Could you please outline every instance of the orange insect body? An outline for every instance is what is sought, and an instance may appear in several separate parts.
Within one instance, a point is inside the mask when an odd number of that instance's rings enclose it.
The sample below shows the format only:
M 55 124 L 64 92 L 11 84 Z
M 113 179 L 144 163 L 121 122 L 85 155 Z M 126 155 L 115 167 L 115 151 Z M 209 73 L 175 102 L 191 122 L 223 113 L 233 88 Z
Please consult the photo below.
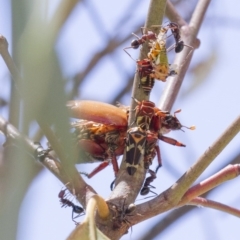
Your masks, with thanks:
M 95 160 L 99 161 L 103 161 L 103 163 L 87 176 L 91 177 L 104 168 L 109 164 L 109 160 L 111 160 L 113 165 L 115 174 L 118 172 L 118 166 L 116 157 L 123 154 L 126 142 L 126 138 L 128 137 L 127 124 L 129 109 L 130 108 L 122 105 L 118 108 L 107 104 L 103 104 L 99 102 L 87 101 L 73 101 L 67 106 L 70 107 L 71 116 L 85 116 L 88 120 L 79 120 L 71 125 L 75 128 L 76 138 L 80 150 L 84 156 L 84 161 L 91 162 Z M 156 107 L 154 103 L 149 101 L 137 101 L 137 106 L 135 109 L 136 122 L 139 129 L 130 133 L 134 141 L 129 142 L 129 151 L 132 143 L 134 147 L 138 147 L 136 141 L 137 133 L 141 131 L 145 131 L 146 142 L 144 144 L 140 149 L 145 149 L 145 152 L 140 151 L 144 158 L 144 164 L 147 169 L 157 153 L 159 165 L 161 167 L 161 159 L 158 147 L 158 140 L 161 140 L 173 145 L 180 146 L 186 146 L 171 138 L 162 136 L 172 130 L 178 130 L 183 127 L 178 120 L 175 115 L 179 110 L 174 113 L 174 116 L 166 111 L 162 111 Z M 103 114 L 98 118 L 96 111 L 94 114 L 92 119 L 101 119 L 101 122 L 90 121 L 92 109 L 90 109 L 92 105 L 98 106 L 97 111 L 101 113 L 103 109 L 107 118 L 106 120 L 102 119 Z M 106 110 L 110 108 L 115 110 L 114 115 L 110 117 Z M 114 123 L 109 124 L 110 119 L 114 119 Z M 78 106 L 74 108 L 71 106 Z
M 126 114 L 125 111 L 120 111 L 119 108 L 109 104 L 95 101 L 91 101 L 79 100 L 80 101 L 73 100 L 75 101 L 70 101 L 68 102 L 67 107 L 70 111 L 70 116 L 74 118 L 83 119 L 96 122 L 98 123 L 109 124 L 113 124 L 117 126 L 126 126 L 127 124 Z
M 147 58 L 141 60 L 137 60 L 137 66 L 139 74 L 140 80 L 139 86 L 141 86 L 146 95 L 149 95 L 154 84 L 154 79 L 157 79 L 161 81 L 165 82 L 168 76 L 176 75 L 178 71 L 177 70 L 177 66 L 169 65 L 168 60 L 167 51 L 174 48 L 176 53 L 182 52 L 184 46 L 192 47 L 184 44 L 184 43 L 181 39 L 179 26 L 175 22 L 171 22 L 164 26 L 154 25 L 150 27 L 155 28 L 160 28 L 158 35 L 152 31 L 148 31 L 144 34 L 140 37 L 134 34 L 138 39 L 133 40 L 130 47 L 124 48 L 124 51 L 132 58 L 130 54 L 125 50 L 129 48 L 137 49 L 141 45 L 147 41 L 149 41 L 150 50 Z M 171 46 L 168 50 L 166 49 L 166 45 L 167 33 L 170 29 L 175 40 L 175 44 Z
M 125 144 L 125 140 L 127 128 L 127 126 L 118 128 L 114 125 L 108 125 L 85 120 L 81 120 L 72 124 L 72 125 L 76 130 L 77 139 L 79 150 L 83 152 L 88 153 L 85 157 L 89 161 L 94 161 L 94 159 L 100 161 L 104 161 L 111 158 L 114 169 L 114 172 L 117 173 L 118 169 L 117 161 L 116 157 L 123 154 Z M 100 170 L 106 167 L 109 163 L 109 161 L 102 164 L 100 168 Z M 97 173 L 93 172 L 87 177 L 91 177 Z
M 165 82 L 168 76 L 173 73 L 170 70 L 166 51 L 166 47 L 162 43 L 160 44 L 156 41 L 152 43 L 152 46 L 149 53 L 148 54 L 148 58 L 141 60 L 137 60 L 138 71 L 140 75 L 140 83 L 144 85 L 143 83 L 146 81 L 146 77 L 154 78 L 162 81 Z
M 151 48 L 148 54 L 148 58 L 147 59 L 139 60 L 137 61 L 138 69 L 139 73 L 140 71 L 140 79 L 144 78 L 148 75 L 152 78 L 154 78 L 162 81 L 165 82 L 168 76 L 176 74 L 176 70 L 174 68 L 170 68 L 169 66 L 167 53 L 166 46 L 167 31 L 170 29 L 174 28 L 174 36 L 176 36 L 176 34 L 175 25 L 174 25 L 169 24 L 164 27 L 161 27 L 159 33 L 156 38 L 151 38 L 150 40 L 150 44 Z
M 149 53 L 148 54 L 148 58 L 150 59 L 151 63 L 153 69 L 151 75 L 150 73 L 150 77 L 160 80 L 164 82 L 165 82 L 167 78 L 169 75 L 169 65 L 166 50 L 165 42 L 162 39 L 160 42 L 156 41 L 152 44 L 152 48 L 151 48 Z
M 158 145 L 158 134 L 155 132 L 147 131 L 146 143 L 145 147 L 144 162 L 144 167 L 145 169 L 149 169 L 149 167 L 152 163 L 152 161 L 155 157 L 157 153 L 157 157 L 159 166 L 161 166 L 162 165 L 161 160 L 161 158 Z

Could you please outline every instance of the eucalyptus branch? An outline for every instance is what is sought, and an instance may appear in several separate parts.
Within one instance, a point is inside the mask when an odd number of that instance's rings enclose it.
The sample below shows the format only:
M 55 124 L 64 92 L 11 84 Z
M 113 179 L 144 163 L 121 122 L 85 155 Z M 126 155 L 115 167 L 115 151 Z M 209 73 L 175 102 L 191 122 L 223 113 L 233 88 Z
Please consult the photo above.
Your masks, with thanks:
M 89 186 L 88 186 L 79 174 L 76 169 L 73 175 L 69 176 L 69 175 L 62 166 L 62 164 L 49 153 L 44 150 L 40 145 L 33 142 L 26 136 L 22 134 L 13 126 L 1 117 L 0 118 L 0 129 L 6 137 L 8 143 L 13 143 L 17 146 L 23 147 L 35 160 L 39 162 L 43 165 L 57 177 L 62 183 L 68 187 L 69 191 L 73 193 L 84 207 L 88 199 L 96 192 Z
M 180 200 L 179 195 L 183 196 L 183 195 L 193 183 L 201 174 L 211 163 L 240 131 L 240 116 L 238 116 L 235 120 L 223 133 L 205 152 L 189 170 L 170 188 L 170 192 L 176 191 L 178 196 L 177 198 Z M 174 193 L 173 193 L 174 196 L 176 194 Z
M 15 79 L 17 82 L 20 78 L 18 71 L 18 70 L 11 57 L 8 50 L 8 43 L 6 39 L 3 35 L 0 35 L 0 54 L 2 57 L 10 72 L 14 80 Z
M 191 201 L 186 204 L 188 205 L 192 205 L 204 207 L 210 208 L 222 211 L 235 216 L 239 218 L 240 218 L 240 209 L 234 208 L 230 206 L 214 201 L 200 197 L 197 197 L 191 200 Z
M 186 204 L 194 198 L 203 194 L 221 184 L 226 181 L 230 180 L 239 176 L 240 172 L 240 164 L 236 164 L 234 165 L 229 165 L 217 173 L 208 178 L 207 179 L 192 187 L 185 193 L 178 205 L 179 206 L 185 205 Z
M 46 154 L 47 159 L 41 157 L 44 156 L 44 150 L 40 145 L 33 142 L 26 136 L 25 136 L 19 132 L 16 128 L 6 121 L 4 118 L 0 117 L 0 129 L 6 137 L 6 141 L 7 145 L 11 143 L 15 144 L 17 146 L 23 146 L 23 150 L 24 149 L 37 161 L 39 161 L 47 168 L 56 176 L 59 178 L 61 177 L 61 165 L 59 161 L 55 159 L 50 155 Z M 66 180 L 65 184 L 68 182 Z M 51 161 L 49 160 L 51 157 Z
M 212 201 L 201 197 L 197 197 L 193 199 L 188 203 L 185 205 L 189 207 L 181 207 L 172 211 L 166 216 L 162 219 L 158 221 L 157 222 L 153 227 L 152 225 L 145 234 L 145 235 L 140 238 L 141 240 L 145 240 L 152 239 L 160 234 L 161 234 L 176 222 L 176 219 L 180 221 L 181 217 L 185 216 L 189 213 L 196 208 L 190 207 L 191 206 L 205 207 L 210 208 L 222 211 L 238 217 L 239 217 L 240 210 L 223 204 L 218 202 Z
M 171 22 L 175 22 L 176 23 L 180 26 L 182 26 L 187 25 L 186 21 L 182 18 L 176 10 L 173 4 L 168 0 L 167 2 L 166 9 L 166 15 L 169 19 Z
M 10 142 L 10 140 L 14 143 L 18 145 L 19 145 L 20 142 L 24 147 L 29 154 L 30 152 L 30 155 L 36 158 L 36 154 L 39 147 L 39 145 L 33 142 L 28 138 L 19 133 L 19 131 L 12 125 L 8 122 L 2 117 L 0 115 L 0 130 L 6 137 L 6 142 Z M 51 167 L 50 165 L 49 167 Z
M 193 211 L 196 208 L 190 207 L 181 207 L 176 209 L 175 209 L 167 214 L 164 218 L 157 221 L 154 226 L 151 226 L 151 227 L 147 233 L 141 238 L 141 240 L 148 239 L 152 239 L 162 233 L 174 224 L 176 221 L 181 219 L 181 217 L 185 216 L 189 213 Z M 240 159 L 240 157 L 239 155 L 233 159 L 228 163 L 230 164 L 238 164 Z M 213 193 L 217 189 L 215 188 L 206 193 L 205 195 L 204 193 L 204 198 L 206 198 L 208 194 Z M 220 170 L 223 166 L 219 168 Z M 185 204 L 188 205 L 190 204 Z
M 137 223 L 144 220 L 171 209 L 178 206 L 181 199 L 193 183 L 200 175 L 210 164 L 217 156 L 228 144 L 237 134 L 240 130 L 240 115 L 215 142 L 205 152 L 191 168 L 172 186 L 167 190 L 162 193 L 157 197 L 150 201 L 146 203 L 141 204 L 137 206 L 137 211 L 139 215 L 135 216 L 130 221 L 134 223 Z M 231 170 L 233 174 L 236 169 L 235 170 Z
M 153 25 L 161 25 L 162 21 L 164 17 L 166 5 L 166 0 L 152 0 L 150 3 L 146 21 L 144 27 L 144 29 L 148 29 Z M 139 101 L 147 99 L 146 93 L 145 95 L 143 91 L 143 90 L 139 88 L 139 85 L 140 81 L 138 72 L 137 69 L 134 78 L 133 86 L 132 97 L 139 100 Z M 146 58 L 149 51 L 148 43 L 144 43 L 141 48 L 139 58 L 140 59 Z M 130 124 L 135 121 L 134 120 L 134 115 L 130 110 L 129 123 Z M 132 99 L 131 104 L 131 108 L 132 110 L 136 107 L 136 102 Z
M 38 119 L 38 122 L 41 128 L 48 139 L 53 149 L 56 153 L 61 162 L 65 166 L 62 166 L 58 160 L 54 160 L 53 156 L 50 155 L 42 160 L 42 164 L 47 168 L 66 185 L 67 183 L 70 191 L 78 196 L 84 196 L 91 197 L 91 192 L 95 193 L 84 181 L 77 171 L 75 167 L 69 163 L 69 159 L 63 151 L 61 146 L 60 146 L 56 137 L 49 126 L 42 120 Z M 4 61 L 5 61 L 12 75 L 14 82 L 18 88 L 21 77 L 13 61 L 13 60 L 8 51 L 8 44 L 6 39 L 2 35 L 0 38 L 0 53 L 3 57 Z M 24 141 L 27 148 L 29 152 L 34 152 L 36 147 L 27 137 L 16 138 Z M 78 199 L 85 207 L 86 201 L 82 197 Z M 16 136 L 21 136 L 13 126 L 11 126 L 10 129 L 17 133 Z M 10 126 L 3 119 L 1 120 L 6 123 L 6 126 Z M 90 194 L 85 194 L 90 188 Z M 22 95 L 21 89 L 19 91 L 20 95 Z M 72 154 L 72 155 L 76 157 L 76 154 Z M 30 145 L 33 149 L 29 148 Z
M 136 198 L 143 183 L 146 172 L 143 166 L 143 161 L 139 164 L 138 170 L 132 177 L 127 173 L 125 165 L 125 155 L 124 155 L 120 170 L 117 177 L 116 182 L 116 187 L 113 192 L 110 198 L 118 198 L 124 194 L 124 196 L 128 196 L 126 204 L 132 203 Z M 160 25 L 164 16 L 166 4 L 166 0 L 151 0 L 146 21 L 144 28 L 148 28 L 153 25 Z M 139 75 L 137 71 L 136 71 L 133 84 L 133 88 L 132 97 L 137 99 L 140 101 L 146 99 L 146 96 L 141 88 L 139 88 Z M 129 118 L 128 122 L 129 126 L 133 127 L 134 118 L 135 118 L 133 109 L 134 110 L 136 103 L 132 98 Z M 140 51 L 140 59 L 146 57 L 149 50 L 147 43 L 143 45 Z
M 13 80 L 15 84 L 18 89 L 20 95 L 23 96 L 23 94 L 21 90 L 19 85 L 22 80 L 19 72 L 8 50 L 8 43 L 5 37 L 4 36 L 0 36 L 0 53 L 2 56 L 12 76 Z M 52 131 L 47 124 L 43 121 L 39 119 L 37 121 L 48 140 L 55 151 L 59 158 L 63 164 L 68 162 L 67 161 L 66 156 L 58 142 L 58 141 Z
M 191 60 L 193 54 L 193 50 L 187 47 L 185 47 L 181 54 L 177 54 L 173 63 L 179 67 L 178 74 L 174 76 L 169 77 L 164 89 L 163 93 L 160 99 L 159 106 L 160 109 L 170 111 L 176 99 L 182 83 L 187 70 Z M 199 43 L 196 38 L 204 17 L 209 4 L 211 0 L 200 0 L 197 5 L 190 21 L 189 26 L 186 25 L 181 28 L 181 36 L 183 41 L 188 45 L 194 48 L 198 47 Z M 169 9 L 173 10 L 170 3 L 169 5 Z M 182 24 L 182 22 L 179 23 Z

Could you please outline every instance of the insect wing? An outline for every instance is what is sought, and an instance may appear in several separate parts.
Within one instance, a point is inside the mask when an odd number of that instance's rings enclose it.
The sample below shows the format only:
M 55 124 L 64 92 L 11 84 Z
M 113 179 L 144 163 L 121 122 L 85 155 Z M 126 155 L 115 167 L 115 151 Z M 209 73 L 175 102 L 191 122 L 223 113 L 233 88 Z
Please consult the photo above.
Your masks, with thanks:
M 145 146 L 144 161 L 144 165 L 145 169 L 149 169 L 149 167 L 152 163 L 152 161 L 156 155 L 157 153 L 156 148 L 158 145 L 158 137 L 157 133 L 151 132 L 152 131 L 147 131 L 146 142 Z
M 115 124 L 116 126 L 120 126 L 124 127 L 127 126 L 127 117 L 125 112 L 121 110 L 121 109 L 109 104 L 95 101 L 80 101 L 74 100 L 76 101 L 70 101 L 67 103 L 67 107 L 69 111 L 71 117 L 81 119 L 83 119 L 100 123 L 107 124 Z
M 127 149 L 126 154 L 127 170 L 129 174 L 129 175 L 133 175 L 135 173 L 142 156 L 143 156 L 145 147 L 146 139 L 146 132 L 141 130 L 137 127 L 133 128 L 132 128 L 128 131 L 127 138 Z
M 155 104 L 153 102 L 145 100 L 141 101 L 143 102 L 138 102 L 138 106 L 136 108 L 136 120 L 137 126 L 142 128 L 143 129 L 149 129 L 149 126 L 152 118 L 155 112 L 154 111 Z

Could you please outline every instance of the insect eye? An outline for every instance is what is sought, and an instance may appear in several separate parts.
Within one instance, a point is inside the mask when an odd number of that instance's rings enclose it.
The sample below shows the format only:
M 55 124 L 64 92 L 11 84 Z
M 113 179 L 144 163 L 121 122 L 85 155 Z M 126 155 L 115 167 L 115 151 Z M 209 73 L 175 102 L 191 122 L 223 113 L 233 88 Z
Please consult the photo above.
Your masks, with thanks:
M 169 122 L 170 122 L 172 118 L 170 116 L 166 116 L 164 120 L 164 121 L 168 123 Z

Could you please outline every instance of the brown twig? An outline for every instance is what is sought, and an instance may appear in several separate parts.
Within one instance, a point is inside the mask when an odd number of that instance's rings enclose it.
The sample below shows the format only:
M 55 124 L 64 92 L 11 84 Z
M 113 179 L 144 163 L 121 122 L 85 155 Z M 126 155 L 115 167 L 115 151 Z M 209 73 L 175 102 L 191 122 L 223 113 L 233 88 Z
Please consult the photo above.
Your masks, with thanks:
M 14 64 L 8 50 L 8 43 L 5 37 L 1 35 L 0 36 L 0 55 L 2 55 L 2 57 L 10 72 L 13 78 L 14 79 L 19 80 L 19 74 L 15 64 Z
M 177 54 L 173 63 L 180 67 L 177 75 L 173 77 L 169 77 L 167 84 L 166 84 L 162 95 L 160 99 L 159 106 L 160 109 L 170 111 L 176 99 L 182 83 L 190 62 L 192 57 L 193 53 L 192 49 L 185 47 L 181 54 Z M 200 28 L 207 9 L 210 2 L 210 0 L 200 0 L 197 5 L 195 9 L 192 17 L 190 21 L 189 26 L 186 25 L 181 28 L 181 35 L 183 40 L 186 44 L 195 48 L 198 47 L 199 42 L 196 39 L 198 32 Z M 177 18 L 178 19 L 172 19 L 181 25 L 183 23 L 181 19 Z M 169 3 L 169 9 L 173 10 L 171 5 Z M 172 20 L 171 18 L 172 14 L 168 17 Z
M 26 151 L 33 157 L 35 158 L 35 160 L 39 161 L 38 156 L 38 151 L 40 151 L 40 147 L 43 150 L 38 144 L 36 144 L 33 142 L 27 137 L 19 133 L 19 132 L 14 126 L 9 123 L 3 118 L 0 115 L 0 129 L 4 134 L 6 136 L 7 142 L 11 142 L 17 145 L 19 145 L 20 142 Z M 53 161 L 51 162 L 46 162 L 46 167 L 51 170 L 54 174 L 55 175 L 59 175 L 60 173 L 60 171 L 58 167 L 60 165 L 59 161 L 53 159 Z
M 31 141 L 28 137 L 23 135 L 13 126 L 1 117 L 0 118 L 0 129 L 6 137 L 8 141 L 12 142 L 17 145 L 23 146 L 23 150 L 24 149 L 37 161 L 39 161 L 49 170 L 65 185 L 66 185 L 73 194 L 77 194 L 77 197 L 83 206 L 86 206 L 86 202 L 92 195 L 96 193 L 91 187 L 86 184 L 77 171 L 71 176 L 68 175 L 60 162 L 54 158 L 51 154 L 47 153 L 44 157 L 44 151 L 42 147 L 35 143 Z M 85 199 L 85 195 L 86 197 L 88 199 Z
M 147 230 L 150 230 L 140 239 L 143 240 L 152 239 L 165 231 L 173 224 L 182 217 L 186 215 L 190 212 L 196 209 L 196 208 L 190 206 L 189 204 L 188 207 L 182 207 L 175 209 L 167 214 L 164 218 L 156 222 L 154 226 Z M 240 154 L 230 161 L 229 160 L 229 164 L 238 164 L 240 161 Z M 210 193 L 213 194 L 216 189 L 217 188 L 215 188 L 204 194 L 204 198 L 206 198 Z M 225 166 L 220 166 L 219 168 L 219 172 L 223 167 Z
M 19 93 L 22 97 L 23 95 L 23 94 L 20 88 L 20 87 L 19 83 L 23 81 L 22 80 L 19 72 L 8 50 L 8 43 L 5 37 L 4 36 L 0 36 L 0 53 L 2 56 L 12 76 L 14 82 L 17 87 L 19 87 Z M 67 162 L 66 157 L 62 150 L 61 146 L 59 145 L 58 141 L 50 128 L 45 122 L 39 119 L 38 118 L 38 123 L 51 145 L 54 150 L 63 163 Z
M 193 199 L 186 205 L 192 205 L 206 207 L 222 211 L 235 216 L 239 218 L 240 218 L 240 209 L 234 208 L 230 206 L 214 201 L 200 197 L 197 197 Z
M 203 194 L 221 184 L 226 181 L 230 180 L 239 176 L 240 172 L 240 164 L 237 164 L 233 165 L 229 165 L 217 173 L 208 178 L 207 179 L 192 187 L 185 193 L 178 205 L 179 206 L 183 206 L 194 198 Z
M 129 174 L 125 171 L 125 155 L 121 165 L 121 169 L 124 169 L 119 171 L 116 181 L 116 187 L 111 195 L 111 199 L 120 197 L 124 193 L 125 196 L 128 196 L 126 203 L 127 204 L 133 203 L 136 198 L 143 183 L 146 172 L 143 166 L 143 161 L 141 161 L 140 165 L 137 172 L 133 176 L 127 175 Z M 161 24 L 163 17 L 165 12 L 166 0 L 151 0 L 150 4 L 147 17 L 146 22 L 144 27 L 147 28 L 153 25 L 157 25 Z M 133 86 L 132 97 L 137 99 L 141 101 L 147 98 L 143 91 L 139 87 L 139 75 L 136 70 Z M 136 102 L 132 100 L 131 102 L 131 106 L 130 114 L 128 122 L 129 126 L 133 127 L 132 123 L 134 122 L 134 111 L 131 111 L 135 108 Z M 140 59 L 141 59 L 147 56 L 148 48 L 147 44 L 143 44 L 140 53 Z
M 167 2 L 166 9 L 166 16 L 172 21 L 170 22 L 174 22 L 176 23 L 180 26 L 188 25 L 187 24 L 185 20 L 184 20 L 176 10 L 172 3 L 168 0 Z

